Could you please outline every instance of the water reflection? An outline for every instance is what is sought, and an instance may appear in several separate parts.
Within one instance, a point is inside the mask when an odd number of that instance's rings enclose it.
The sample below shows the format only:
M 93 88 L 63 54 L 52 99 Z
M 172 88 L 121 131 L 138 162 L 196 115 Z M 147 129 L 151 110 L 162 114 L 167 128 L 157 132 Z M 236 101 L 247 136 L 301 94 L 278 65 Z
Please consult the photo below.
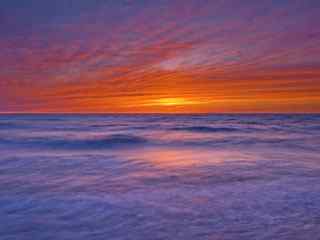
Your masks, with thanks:
M 252 161 L 257 159 L 256 155 L 243 152 L 240 150 L 233 150 L 227 149 L 223 150 L 202 148 L 198 147 L 191 148 L 183 147 L 159 147 L 155 148 L 151 147 L 149 148 L 128 150 L 123 152 L 119 154 L 121 158 L 130 159 L 134 156 L 133 160 L 140 161 L 146 164 L 150 164 L 157 168 L 169 169 L 171 168 L 178 169 L 198 167 L 211 165 L 224 164 L 229 161 L 235 162 L 236 161 Z

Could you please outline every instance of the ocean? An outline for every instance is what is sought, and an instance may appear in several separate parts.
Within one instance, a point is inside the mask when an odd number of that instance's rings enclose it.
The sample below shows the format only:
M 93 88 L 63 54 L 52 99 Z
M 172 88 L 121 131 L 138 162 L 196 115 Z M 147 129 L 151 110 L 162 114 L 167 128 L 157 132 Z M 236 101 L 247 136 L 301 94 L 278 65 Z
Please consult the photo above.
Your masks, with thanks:
M 194 240 L 201 239 L 222 240 L 299 239 L 304 240 L 320 239 L 320 115 L 259 114 L 205 115 L 93 115 L 63 115 L 51 114 L 15 115 L 0 115 L 0 240 L 69 239 L 129 239 L 149 240 L 172 239 Z

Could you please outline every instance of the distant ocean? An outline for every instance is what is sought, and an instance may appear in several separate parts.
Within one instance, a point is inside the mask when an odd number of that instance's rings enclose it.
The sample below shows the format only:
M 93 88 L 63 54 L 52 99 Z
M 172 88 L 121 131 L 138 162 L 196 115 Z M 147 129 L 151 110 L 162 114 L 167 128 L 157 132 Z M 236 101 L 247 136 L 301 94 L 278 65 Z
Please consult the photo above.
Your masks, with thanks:
M 0 115 L 0 240 L 84 239 L 151 240 L 166 239 L 201 240 L 205 239 L 220 240 L 299 239 L 303 240 L 320 239 L 320 115 L 282 115 L 263 114 L 259 115 Z

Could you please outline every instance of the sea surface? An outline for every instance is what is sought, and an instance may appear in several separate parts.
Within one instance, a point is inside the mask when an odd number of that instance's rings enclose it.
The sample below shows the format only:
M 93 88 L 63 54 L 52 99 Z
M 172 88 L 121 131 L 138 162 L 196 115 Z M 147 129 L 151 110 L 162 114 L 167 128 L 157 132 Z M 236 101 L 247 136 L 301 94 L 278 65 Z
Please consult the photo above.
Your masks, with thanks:
M 315 240 L 320 239 L 320 115 L 260 115 L 0 115 L 0 240 L 84 239 L 149 240 L 171 239 L 196 240 L 258 240 L 262 239 Z

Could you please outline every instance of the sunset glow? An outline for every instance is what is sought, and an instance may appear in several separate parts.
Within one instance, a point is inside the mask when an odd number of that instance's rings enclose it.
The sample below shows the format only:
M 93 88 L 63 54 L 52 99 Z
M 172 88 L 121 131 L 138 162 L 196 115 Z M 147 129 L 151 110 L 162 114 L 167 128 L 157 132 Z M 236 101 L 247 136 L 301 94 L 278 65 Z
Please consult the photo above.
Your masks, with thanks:
M 162 98 L 158 99 L 150 101 L 151 102 L 145 105 L 154 106 L 177 106 L 181 105 L 183 106 L 185 105 L 189 105 L 200 104 L 200 102 L 190 100 L 183 98 Z
M 320 112 L 320 62 L 319 1 L 267 1 L 217 0 L 209 1 L 189 0 L 181 2 L 177 0 L 169 1 L 82 1 L 47 1 L 31 0 L 27 5 L 17 0 L 6 1 L 1 2 L 0 44 L 0 112 L 127 112 L 132 113 L 169 112 Z

